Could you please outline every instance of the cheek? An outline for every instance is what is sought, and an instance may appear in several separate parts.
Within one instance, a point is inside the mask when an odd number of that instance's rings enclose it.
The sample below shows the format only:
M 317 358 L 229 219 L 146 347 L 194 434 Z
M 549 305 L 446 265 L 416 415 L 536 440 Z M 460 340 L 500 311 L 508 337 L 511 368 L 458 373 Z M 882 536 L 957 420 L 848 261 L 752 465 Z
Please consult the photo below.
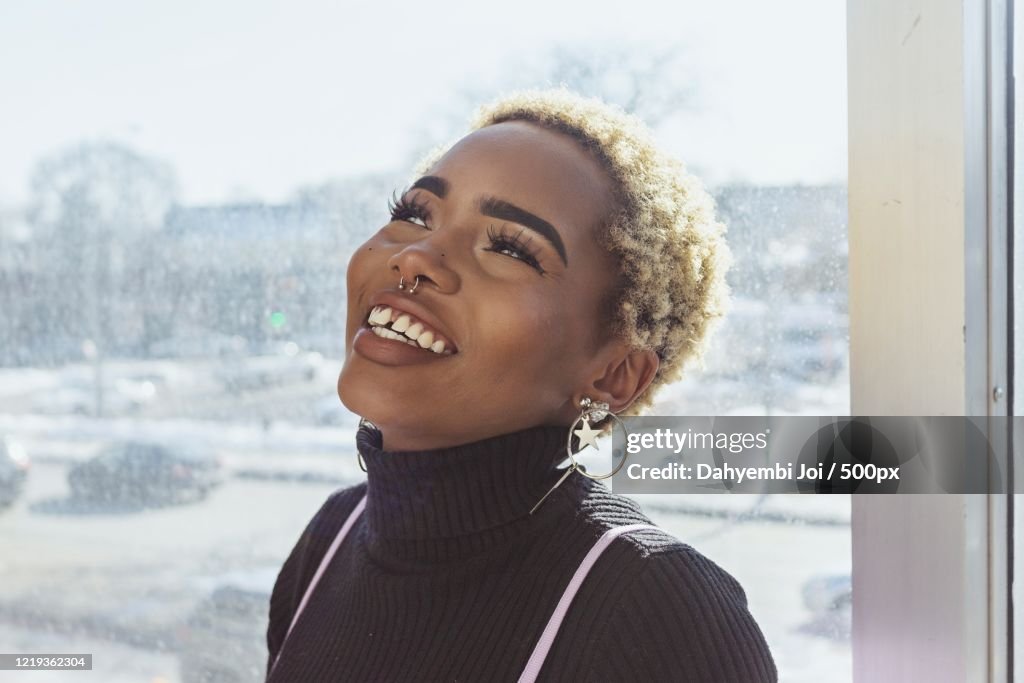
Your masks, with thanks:
M 360 284 L 366 280 L 366 276 L 369 271 L 371 263 L 377 250 L 374 245 L 375 240 L 371 238 L 352 252 L 347 265 L 346 274 L 346 280 L 350 294 L 355 289 L 359 288 Z
M 567 369 L 566 356 L 571 352 L 572 342 L 564 312 L 554 307 L 542 297 L 508 300 L 501 306 L 490 306 L 478 317 L 480 334 L 484 339 L 486 354 L 491 360 L 498 376 L 511 378 L 529 376 L 532 382 L 549 378 L 553 380 L 560 379 Z
M 353 251 L 348 261 L 346 271 L 346 294 L 350 336 L 354 333 L 356 327 L 361 324 L 363 315 L 367 312 L 362 310 L 362 303 L 368 299 L 369 295 L 368 289 L 373 282 L 380 282 L 381 274 L 386 272 L 388 253 L 377 244 L 375 237 L 365 243 Z
M 363 292 L 368 283 L 374 281 L 380 282 L 382 276 L 386 281 L 387 275 L 387 261 L 393 250 L 387 248 L 387 244 L 381 239 L 381 233 L 379 232 L 354 250 L 348 261 L 346 272 L 346 279 L 349 301 L 352 302 L 356 296 Z M 399 281 L 396 275 L 395 284 Z

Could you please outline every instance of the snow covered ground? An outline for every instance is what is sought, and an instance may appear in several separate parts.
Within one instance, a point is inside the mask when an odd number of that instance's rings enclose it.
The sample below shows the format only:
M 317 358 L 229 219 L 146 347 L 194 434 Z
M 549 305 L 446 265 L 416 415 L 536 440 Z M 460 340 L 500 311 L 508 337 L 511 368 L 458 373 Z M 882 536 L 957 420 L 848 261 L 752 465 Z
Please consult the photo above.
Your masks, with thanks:
M 27 491 L 11 510 L 0 512 L 0 547 L 17 549 L 0 557 L 0 640 L 3 651 L 92 652 L 97 656 L 94 673 L 34 672 L 31 681 L 179 681 L 174 634 L 217 577 L 227 572 L 279 565 L 313 513 L 332 490 L 361 481 L 354 448 L 355 415 L 324 415 L 322 406 L 333 393 L 338 364 L 327 360 L 311 380 L 291 381 L 241 393 L 226 391 L 204 361 L 110 363 L 109 377 L 141 377 L 158 385 L 156 398 L 136 413 L 97 418 L 72 414 L 41 414 L 32 408 L 71 377 L 89 376 L 85 366 L 47 370 L 0 369 L 0 431 L 22 442 L 33 461 Z M 653 494 L 635 497 L 656 522 L 725 568 L 740 581 L 786 681 L 851 681 L 848 614 L 815 615 L 804 605 L 803 586 L 816 578 L 850 574 L 849 496 L 680 496 Z M 203 443 L 223 456 L 230 475 L 224 487 L 202 503 L 156 510 L 86 513 L 67 504 L 66 467 L 122 437 Z M 848 386 L 841 382 L 816 383 L 770 378 L 763 383 L 711 377 L 670 387 L 651 414 L 791 414 L 840 415 L 848 413 Z

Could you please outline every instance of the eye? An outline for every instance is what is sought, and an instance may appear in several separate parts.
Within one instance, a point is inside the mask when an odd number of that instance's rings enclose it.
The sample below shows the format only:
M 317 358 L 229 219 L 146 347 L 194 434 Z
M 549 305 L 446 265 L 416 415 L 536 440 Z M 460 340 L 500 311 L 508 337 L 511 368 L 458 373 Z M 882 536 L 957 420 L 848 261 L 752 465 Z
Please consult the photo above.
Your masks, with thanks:
M 529 247 L 530 239 L 522 240 L 523 229 L 513 235 L 504 231 L 504 226 L 500 233 L 496 233 L 493 225 L 486 231 L 492 245 L 486 250 L 507 255 L 518 260 L 522 261 L 543 275 L 545 271 L 540 265 L 538 257 L 533 250 Z
M 408 222 L 425 228 L 429 228 L 428 223 L 430 219 L 430 213 L 428 208 L 422 201 L 418 201 L 415 196 L 409 198 L 404 194 L 400 197 L 396 191 L 389 200 L 388 205 L 392 221 Z

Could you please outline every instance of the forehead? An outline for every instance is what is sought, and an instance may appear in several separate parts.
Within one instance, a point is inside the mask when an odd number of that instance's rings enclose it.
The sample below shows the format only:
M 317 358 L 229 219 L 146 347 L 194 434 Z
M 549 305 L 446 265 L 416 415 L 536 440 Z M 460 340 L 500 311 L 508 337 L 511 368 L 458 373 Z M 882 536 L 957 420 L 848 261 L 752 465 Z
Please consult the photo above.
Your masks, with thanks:
M 450 182 L 452 195 L 472 199 L 478 194 L 487 194 L 510 202 L 540 216 L 555 226 L 567 241 L 579 236 L 590 234 L 594 226 L 603 223 L 611 207 L 611 186 L 609 178 L 600 164 L 571 137 L 528 122 L 512 121 L 493 125 L 473 132 L 456 143 L 431 169 L 430 174 L 442 176 Z

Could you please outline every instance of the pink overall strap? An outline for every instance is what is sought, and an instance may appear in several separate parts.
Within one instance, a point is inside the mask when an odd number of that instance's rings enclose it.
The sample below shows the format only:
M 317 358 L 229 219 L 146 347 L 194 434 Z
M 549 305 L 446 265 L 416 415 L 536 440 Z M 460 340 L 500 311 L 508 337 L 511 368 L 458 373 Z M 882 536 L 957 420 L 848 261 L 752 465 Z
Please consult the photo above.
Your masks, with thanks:
M 367 498 L 366 493 L 354 508 L 337 534 L 320 563 L 307 588 L 299 604 L 286 633 L 285 638 L 272 666 L 271 673 L 279 660 L 287 639 L 301 614 L 318 582 L 338 549 L 359 515 L 365 507 Z
M 587 575 L 601 554 L 618 535 L 639 529 L 660 529 L 656 526 L 648 524 L 633 524 L 608 529 L 597 541 L 583 560 L 570 581 L 540 638 L 520 678 L 518 683 L 531 683 L 536 680 L 571 603 Z

